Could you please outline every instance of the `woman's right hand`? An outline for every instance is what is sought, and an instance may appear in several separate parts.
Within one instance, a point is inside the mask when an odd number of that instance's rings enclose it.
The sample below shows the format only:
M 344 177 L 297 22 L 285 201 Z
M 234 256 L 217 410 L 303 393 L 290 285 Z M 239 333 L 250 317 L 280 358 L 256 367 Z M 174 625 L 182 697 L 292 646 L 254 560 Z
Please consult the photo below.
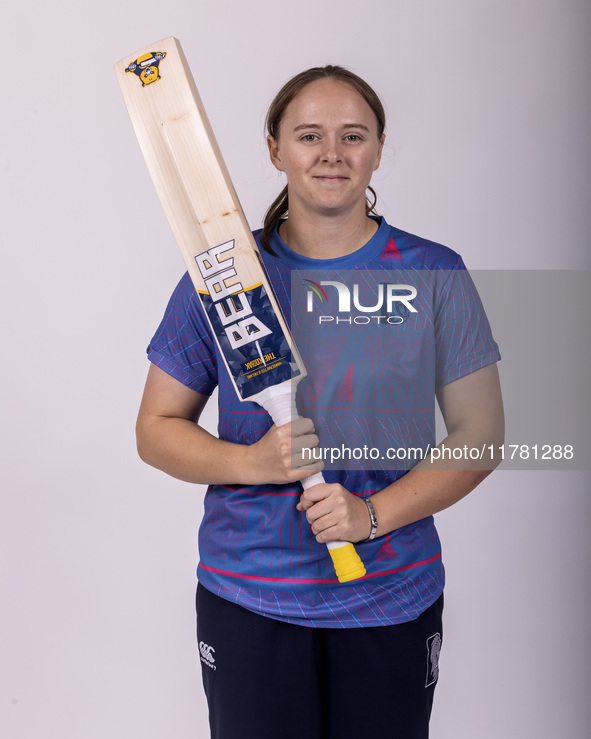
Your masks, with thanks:
M 307 418 L 300 418 L 277 428 L 274 424 L 263 437 L 248 448 L 249 476 L 254 475 L 255 483 L 268 484 L 281 484 L 299 481 L 323 469 L 324 465 L 323 461 L 314 457 L 314 450 L 318 447 L 319 439 L 315 432 L 313 421 Z

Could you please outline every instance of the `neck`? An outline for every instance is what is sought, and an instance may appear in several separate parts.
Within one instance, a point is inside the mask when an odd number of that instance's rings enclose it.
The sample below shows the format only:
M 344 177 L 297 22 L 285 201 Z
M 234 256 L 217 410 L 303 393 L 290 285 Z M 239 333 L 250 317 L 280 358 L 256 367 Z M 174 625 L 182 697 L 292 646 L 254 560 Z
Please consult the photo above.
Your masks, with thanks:
M 292 251 L 307 257 L 318 259 L 328 259 L 341 257 L 355 252 L 367 243 L 378 229 L 378 224 L 374 220 L 367 217 L 364 203 L 362 212 L 325 216 L 318 215 L 312 216 L 289 212 L 289 218 L 281 225 L 280 232 L 281 238 Z

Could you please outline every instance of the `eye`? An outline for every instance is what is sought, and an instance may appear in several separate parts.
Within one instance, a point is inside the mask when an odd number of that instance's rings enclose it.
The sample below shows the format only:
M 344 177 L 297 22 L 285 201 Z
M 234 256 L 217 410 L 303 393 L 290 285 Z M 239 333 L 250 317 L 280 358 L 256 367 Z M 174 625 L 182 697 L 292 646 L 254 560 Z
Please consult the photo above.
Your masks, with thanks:
M 308 133 L 310 134 L 306 134 L 301 137 L 301 140 L 307 142 L 312 142 L 319 139 L 317 135 L 313 133 Z
M 352 142 L 354 143 L 362 140 L 362 137 L 358 134 L 348 134 L 345 138 L 346 141 Z

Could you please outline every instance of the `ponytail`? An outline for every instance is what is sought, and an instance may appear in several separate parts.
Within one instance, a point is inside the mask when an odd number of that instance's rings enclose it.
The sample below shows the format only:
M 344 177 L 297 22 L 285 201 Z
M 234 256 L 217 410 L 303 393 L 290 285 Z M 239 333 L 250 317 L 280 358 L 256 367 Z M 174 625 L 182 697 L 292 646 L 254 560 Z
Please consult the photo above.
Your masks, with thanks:
M 288 190 L 286 185 L 279 195 L 271 205 L 265 214 L 261 238 L 262 247 L 271 254 L 275 255 L 270 243 L 271 234 L 287 214 L 288 210 Z

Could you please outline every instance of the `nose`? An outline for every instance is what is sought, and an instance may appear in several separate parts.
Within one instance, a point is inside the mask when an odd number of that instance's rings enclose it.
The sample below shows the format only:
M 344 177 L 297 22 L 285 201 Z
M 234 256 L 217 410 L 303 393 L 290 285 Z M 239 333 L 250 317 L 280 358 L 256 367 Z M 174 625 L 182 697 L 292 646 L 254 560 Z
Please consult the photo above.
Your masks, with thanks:
M 329 136 L 324 141 L 324 146 L 322 152 L 322 160 L 328 163 L 339 163 L 342 159 L 342 155 L 339 138 Z

